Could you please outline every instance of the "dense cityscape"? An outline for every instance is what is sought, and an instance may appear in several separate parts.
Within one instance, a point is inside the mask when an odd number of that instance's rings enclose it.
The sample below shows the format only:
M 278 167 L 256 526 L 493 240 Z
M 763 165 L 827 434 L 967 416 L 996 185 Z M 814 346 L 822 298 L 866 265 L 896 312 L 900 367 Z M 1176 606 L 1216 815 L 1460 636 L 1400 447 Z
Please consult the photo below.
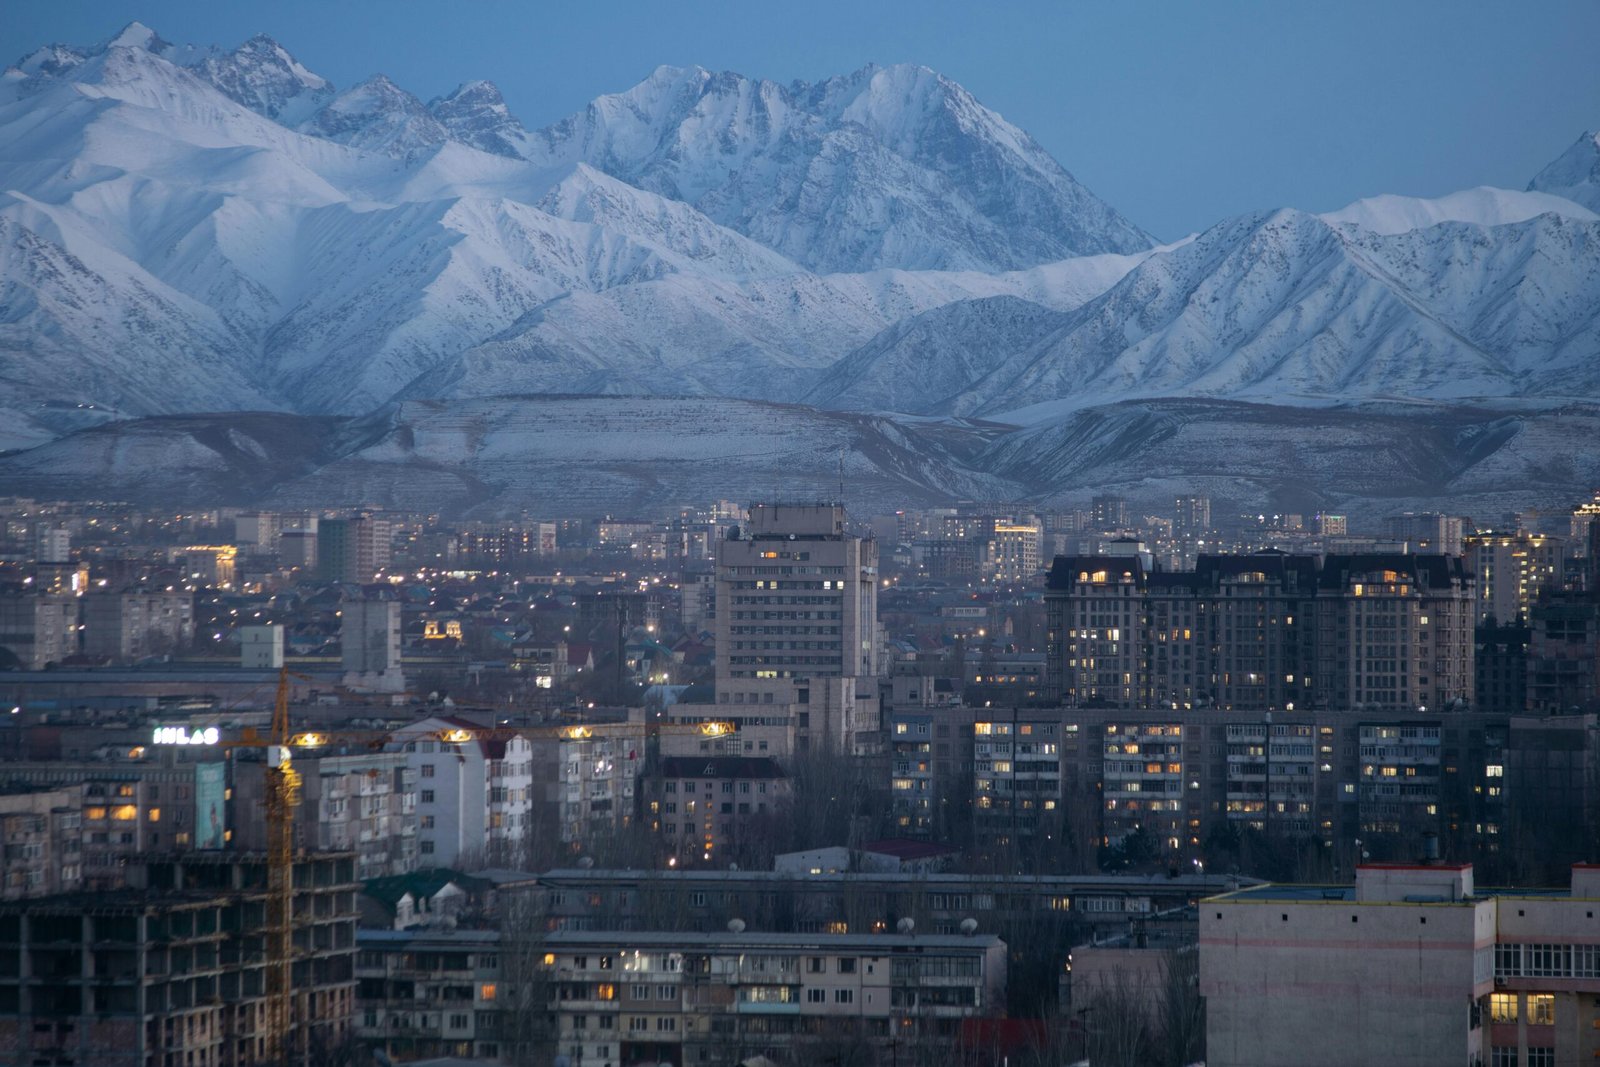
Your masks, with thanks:
M 1199 495 L 1151 515 L 1107 494 L 1076 511 L 1041 513 L 983 504 L 855 517 L 837 503 L 725 502 L 663 516 L 475 522 L 374 510 L 154 512 L 111 503 L 5 500 L 0 746 L 5 879 L 0 915 L 0 1027 L 31 1064 L 221 1067 L 276 1056 L 307 1064 L 469 1058 L 520 1063 L 896 1062 L 1187 1063 L 1247 1041 L 1257 1056 L 1293 1042 L 1322 986 L 1290 956 L 1356 972 L 1353 989 L 1381 990 L 1394 1016 L 1362 1041 L 1515 1041 L 1533 1064 L 1589 1055 L 1590 987 L 1600 972 L 1600 941 L 1569 908 L 1593 907 L 1600 785 L 1600 499 L 1483 522 L 1442 514 L 1394 514 L 1367 531 L 1336 515 L 1221 515 Z M 1341 922 L 1429 925 L 1444 940 L 1423 973 L 1365 948 Z M 271 867 L 280 846 L 293 869 L 288 986 L 275 990 Z M 1271 1014 L 1241 989 L 1262 973 L 1281 985 Z M 281 827 L 274 806 L 286 774 L 294 783 Z
M 1600 1062 L 1600 131 L 1600 5 L 1591 0 L 1163 4 L 850 2 L 517 4 L 299 0 L 6 0 L 0 34 L 0 1067 L 1567 1067 Z

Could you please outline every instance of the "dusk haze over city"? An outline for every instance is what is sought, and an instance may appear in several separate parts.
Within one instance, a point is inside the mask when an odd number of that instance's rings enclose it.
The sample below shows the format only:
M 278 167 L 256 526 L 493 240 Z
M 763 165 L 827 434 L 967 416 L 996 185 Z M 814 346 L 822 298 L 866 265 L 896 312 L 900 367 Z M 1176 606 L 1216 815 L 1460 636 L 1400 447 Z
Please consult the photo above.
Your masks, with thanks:
M 1004 2 L 470 4 L 11 0 L 0 33 L 0 1067 L 1566 1067 L 1600 1060 L 1600 6 L 1588 0 L 1375 4 Z

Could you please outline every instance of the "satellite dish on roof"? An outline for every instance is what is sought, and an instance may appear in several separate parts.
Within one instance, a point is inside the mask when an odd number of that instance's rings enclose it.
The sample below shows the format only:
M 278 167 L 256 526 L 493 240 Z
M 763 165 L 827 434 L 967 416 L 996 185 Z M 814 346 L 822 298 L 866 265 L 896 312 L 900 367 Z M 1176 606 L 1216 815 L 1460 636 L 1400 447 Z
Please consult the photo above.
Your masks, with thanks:
M 904 935 L 911 935 L 914 930 L 915 924 L 913 919 L 909 917 L 899 919 L 896 925 L 897 932 Z
M 742 933 L 746 929 L 746 924 L 742 919 L 734 918 L 729 921 L 727 925 L 727 929 L 734 934 Z
M 960 922 L 959 926 L 960 932 L 965 936 L 971 937 L 977 932 L 978 924 L 975 918 L 968 917 Z

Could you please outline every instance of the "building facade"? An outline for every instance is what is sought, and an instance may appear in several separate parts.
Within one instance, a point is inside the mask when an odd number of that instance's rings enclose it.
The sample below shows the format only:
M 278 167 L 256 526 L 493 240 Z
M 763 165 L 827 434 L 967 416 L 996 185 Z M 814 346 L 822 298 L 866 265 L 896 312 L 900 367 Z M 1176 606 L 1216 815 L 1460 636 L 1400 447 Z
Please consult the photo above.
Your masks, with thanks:
M 1225 1067 L 1483 1064 L 1487 1067 L 1544 1067 L 1593 1062 L 1600 1054 L 1600 867 L 1575 866 L 1569 891 L 1478 891 L 1471 865 L 1371 864 L 1357 868 L 1355 887 L 1266 886 L 1226 894 L 1200 903 L 1200 980 L 1207 1007 L 1207 1062 Z
M 1141 555 L 1056 558 L 1047 585 L 1048 650 L 1044 691 L 1070 705 L 1181 709 L 1205 707 L 1281 710 L 1312 707 L 1354 707 L 1396 710 L 1446 706 L 1474 695 L 1472 581 L 1457 559 L 1442 556 L 1334 555 L 1322 558 L 1268 552 L 1244 556 L 1201 556 L 1194 572 L 1155 571 Z

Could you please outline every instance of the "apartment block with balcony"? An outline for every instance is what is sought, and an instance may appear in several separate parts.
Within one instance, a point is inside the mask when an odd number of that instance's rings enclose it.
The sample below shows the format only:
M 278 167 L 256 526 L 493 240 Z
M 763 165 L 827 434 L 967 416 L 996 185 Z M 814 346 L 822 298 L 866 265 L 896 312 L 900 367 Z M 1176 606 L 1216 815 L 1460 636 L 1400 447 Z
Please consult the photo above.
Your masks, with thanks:
M 491 930 L 429 928 L 417 930 L 359 930 L 355 971 L 357 981 L 355 1035 L 366 1045 L 398 1061 L 448 1056 L 495 1061 L 503 1055 L 502 1040 L 508 1029 L 505 1023 L 500 932 Z
M 1006 990 L 1006 945 L 993 935 L 805 934 L 752 932 L 737 928 L 705 934 L 557 931 L 545 939 L 558 1032 L 558 1049 L 573 1061 L 610 1067 L 641 1062 L 668 1062 L 689 1065 L 738 1062 L 756 1054 L 783 1055 L 797 1062 L 821 1062 L 844 1046 L 866 1055 L 887 1055 L 892 1040 L 901 1049 L 946 1047 L 959 1035 L 963 1020 L 1002 1015 Z
M 82 884 L 82 786 L 64 786 L 56 788 L 34 788 L 0 795 L 0 841 L 3 845 L 3 879 L 0 883 L 0 899 L 11 900 L 77 891 Z
M 990 715 L 985 708 L 973 722 L 973 797 L 974 829 L 980 842 L 1008 845 L 1051 831 L 1059 823 L 1062 798 L 1061 751 L 1062 724 L 1056 714 L 1016 710 L 1003 717 Z

